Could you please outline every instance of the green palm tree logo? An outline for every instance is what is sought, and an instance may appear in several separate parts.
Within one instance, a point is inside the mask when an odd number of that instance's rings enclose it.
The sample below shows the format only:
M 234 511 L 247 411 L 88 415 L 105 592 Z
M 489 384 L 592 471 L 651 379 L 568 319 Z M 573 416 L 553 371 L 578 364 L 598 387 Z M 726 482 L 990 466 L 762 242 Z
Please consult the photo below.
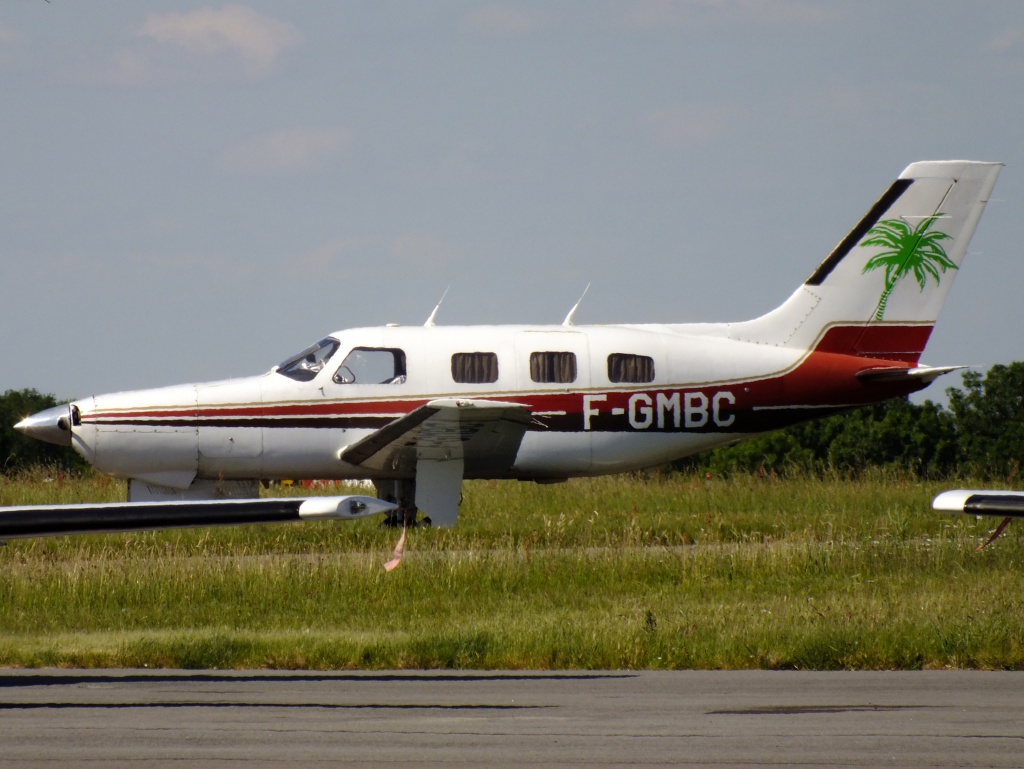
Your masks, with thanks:
M 957 265 L 949 258 L 939 241 L 953 238 L 947 234 L 931 228 L 935 221 L 944 216 L 941 212 L 923 219 L 913 230 L 903 219 L 892 219 L 881 221 L 869 230 L 860 245 L 864 247 L 875 246 L 887 249 L 871 257 L 864 266 L 862 273 L 885 267 L 885 284 L 874 319 L 882 320 L 890 296 L 897 283 L 912 272 L 922 292 L 925 288 L 929 277 L 933 277 L 938 285 L 941 281 L 941 275 L 948 269 L 958 270 Z

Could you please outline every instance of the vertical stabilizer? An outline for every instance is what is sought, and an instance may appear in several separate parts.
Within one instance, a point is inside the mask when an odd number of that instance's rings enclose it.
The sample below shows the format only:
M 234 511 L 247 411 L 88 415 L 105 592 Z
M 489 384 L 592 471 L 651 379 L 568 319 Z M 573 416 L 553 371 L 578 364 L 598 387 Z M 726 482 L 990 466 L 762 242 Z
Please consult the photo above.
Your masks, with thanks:
M 911 164 L 796 292 L 779 308 L 755 320 L 730 326 L 729 337 L 765 344 L 809 348 L 819 343 L 832 328 L 844 330 L 832 335 L 830 344 L 846 348 L 833 351 L 917 362 L 966 252 L 1002 164 L 970 161 L 928 161 Z

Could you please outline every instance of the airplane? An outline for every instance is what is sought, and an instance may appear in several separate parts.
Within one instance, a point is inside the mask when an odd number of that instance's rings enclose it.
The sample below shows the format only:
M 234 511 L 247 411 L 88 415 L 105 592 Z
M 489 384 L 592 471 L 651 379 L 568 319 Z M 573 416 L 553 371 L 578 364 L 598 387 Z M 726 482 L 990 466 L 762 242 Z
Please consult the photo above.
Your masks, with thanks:
M 332 333 L 259 376 L 87 397 L 28 416 L 15 427 L 28 436 L 73 448 L 101 472 L 127 481 L 128 502 L 92 506 L 0 509 L 0 537 L 253 522 L 311 517 L 353 518 L 384 512 L 398 524 L 414 524 L 420 510 L 437 526 L 455 525 L 463 479 L 513 479 L 549 483 L 651 467 L 793 424 L 918 391 L 959 366 L 932 367 L 918 363 L 1000 171 L 1002 164 L 970 161 L 929 161 L 912 163 L 786 301 L 765 315 L 741 322 L 666 324 L 574 325 L 572 310 L 561 325 L 443 326 L 435 323 L 436 308 L 425 325 L 355 328 Z M 336 497 L 334 502 L 259 500 L 259 482 L 293 478 L 372 479 L 377 497 Z
M 940 493 L 933 499 L 932 508 L 938 512 L 959 513 L 978 516 L 1000 516 L 1002 520 L 987 540 L 976 548 L 979 552 L 996 540 L 1005 530 L 1014 518 L 1024 518 L 1024 491 L 956 489 Z

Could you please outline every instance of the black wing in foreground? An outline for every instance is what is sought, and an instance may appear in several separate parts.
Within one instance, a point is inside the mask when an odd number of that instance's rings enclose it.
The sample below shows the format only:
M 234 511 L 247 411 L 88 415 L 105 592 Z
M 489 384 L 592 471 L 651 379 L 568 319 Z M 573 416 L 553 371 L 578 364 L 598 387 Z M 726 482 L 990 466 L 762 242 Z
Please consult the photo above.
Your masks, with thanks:
M 942 512 L 961 513 L 973 515 L 998 516 L 1004 518 L 988 539 L 976 549 L 980 551 L 997 539 L 1004 531 L 1013 518 L 1024 518 L 1024 492 L 1014 491 L 970 490 L 952 490 L 939 494 L 933 501 L 932 506 L 934 510 Z
M 0 508 L 0 539 L 43 536 L 264 523 L 320 519 L 348 520 L 393 510 L 396 506 L 373 497 L 354 495 L 326 497 L 119 503 L 52 506 L 32 506 Z
M 972 490 L 950 490 L 942 493 L 935 497 L 932 504 L 934 510 L 942 512 L 1008 517 L 1015 518 L 1024 518 L 1024 492 L 1016 491 Z

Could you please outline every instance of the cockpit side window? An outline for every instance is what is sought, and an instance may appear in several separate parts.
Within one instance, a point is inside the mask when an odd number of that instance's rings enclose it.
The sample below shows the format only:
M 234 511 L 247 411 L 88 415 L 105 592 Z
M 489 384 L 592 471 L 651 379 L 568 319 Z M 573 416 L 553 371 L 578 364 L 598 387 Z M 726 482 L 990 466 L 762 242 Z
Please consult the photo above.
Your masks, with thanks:
M 406 356 L 402 350 L 395 348 L 377 348 L 357 347 L 348 354 L 334 375 L 333 382 L 340 384 L 403 384 L 406 380 Z
M 327 337 L 283 362 L 277 367 L 276 372 L 292 379 L 303 382 L 313 380 L 337 350 L 339 346 L 339 342 L 331 337 Z

